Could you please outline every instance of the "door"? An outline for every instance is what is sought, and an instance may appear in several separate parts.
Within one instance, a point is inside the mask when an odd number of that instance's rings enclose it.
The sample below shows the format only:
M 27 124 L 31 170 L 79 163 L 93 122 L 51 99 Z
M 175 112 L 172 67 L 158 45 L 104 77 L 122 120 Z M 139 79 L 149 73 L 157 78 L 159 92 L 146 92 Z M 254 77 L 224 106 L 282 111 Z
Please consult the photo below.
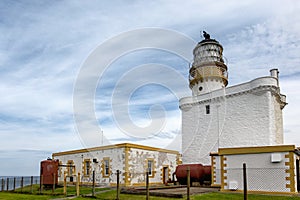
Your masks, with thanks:
M 165 185 L 168 181 L 169 177 L 169 167 L 167 166 L 165 167 L 163 167 L 163 182 Z

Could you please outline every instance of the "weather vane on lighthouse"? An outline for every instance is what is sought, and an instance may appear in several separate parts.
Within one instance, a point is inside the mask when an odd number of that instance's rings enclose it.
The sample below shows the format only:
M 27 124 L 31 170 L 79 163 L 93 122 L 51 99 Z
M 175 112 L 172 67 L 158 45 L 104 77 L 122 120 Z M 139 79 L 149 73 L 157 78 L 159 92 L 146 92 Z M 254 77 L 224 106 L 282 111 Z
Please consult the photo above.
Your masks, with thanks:
M 203 35 L 205 39 L 205 40 L 209 40 L 210 39 L 210 35 L 205 31 L 203 31 Z

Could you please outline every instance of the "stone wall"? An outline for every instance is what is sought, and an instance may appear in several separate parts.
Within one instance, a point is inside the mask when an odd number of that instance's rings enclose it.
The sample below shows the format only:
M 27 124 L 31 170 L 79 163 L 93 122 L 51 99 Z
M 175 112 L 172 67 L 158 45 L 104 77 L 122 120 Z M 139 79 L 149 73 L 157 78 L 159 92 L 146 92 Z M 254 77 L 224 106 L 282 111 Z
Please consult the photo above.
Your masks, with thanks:
M 277 79 L 273 77 L 262 77 L 246 83 L 218 90 L 198 96 L 184 98 L 180 100 L 180 107 L 182 111 L 182 143 L 183 163 L 195 163 L 210 164 L 209 152 L 216 152 L 219 147 L 261 146 L 268 145 L 283 144 L 282 116 L 281 105 L 286 102 L 281 102 Z

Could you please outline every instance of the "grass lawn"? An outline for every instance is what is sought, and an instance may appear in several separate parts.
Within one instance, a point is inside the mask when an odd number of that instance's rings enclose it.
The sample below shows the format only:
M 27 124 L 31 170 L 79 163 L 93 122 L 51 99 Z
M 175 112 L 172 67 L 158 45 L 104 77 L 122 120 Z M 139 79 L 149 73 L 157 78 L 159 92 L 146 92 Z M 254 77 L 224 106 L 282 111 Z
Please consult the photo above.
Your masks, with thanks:
M 20 200 L 44 200 L 53 198 L 57 198 L 57 197 L 46 195 L 42 195 L 26 194 L 16 193 L 4 192 L 0 192 L 0 200 L 17 200 L 15 199 Z
M 221 193 L 213 192 L 215 193 L 210 193 L 199 195 L 194 196 L 190 199 L 197 200 L 222 200 L 220 199 L 229 200 L 242 200 L 243 198 L 243 194 L 239 194 Z M 288 196 L 277 196 L 263 195 L 259 195 L 249 194 L 248 196 L 248 200 L 288 200 L 300 200 L 300 197 Z
M 211 193 L 201 194 L 191 196 L 191 200 L 223 200 L 221 199 L 228 200 L 239 200 L 243 199 L 243 194 L 236 194 L 224 193 L 215 192 Z M 249 193 L 248 198 L 250 200 L 291 200 L 295 199 L 300 200 L 300 197 L 284 196 L 279 196 L 259 195 L 250 195 Z M 116 198 L 116 191 L 110 191 L 96 195 L 98 199 L 113 200 Z M 136 195 L 124 194 L 120 194 L 120 199 L 123 200 L 143 200 L 145 199 L 145 195 Z M 178 200 L 187 199 L 185 198 L 170 198 L 160 197 L 150 196 L 150 200 Z
M 0 192 L 0 200 L 12 200 L 16 199 L 25 200 L 29 199 L 31 200 L 64 198 L 63 192 L 63 188 L 57 188 L 54 194 L 56 195 L 52 195 L 52 190 L 44 190 L 42 195 L 38 195 L 38 186 L 34 186 L 34 191 L 33 189 L 34 194 L 29 194 L 30 191 L 30 187 L 27 187 L 22 190 L 28 193 L 20 193 L 20 190 L 16 193 L 8 192 Z M 191 200 L 239 200 L 243 199 L 243 194 L 238 194 L 224 193 L 214 192 L 212 193 L 200 194 L 191 196 Z M 248 198 L 250 200 L 291 200 L 295 199 L 296 200 L 300 200 L 300 197 L 284 196 L 255 195 L 250 195 L 249 193 Z M 112 200 L 116 199 L 116 190 L 109 190 L 106 188 L 96 188 L 96 192 L 102 192 L 97 194 L 95 199 Z M 120 200 L 145 200 L 145 195 L 120 194 Z M 150 196 L 150 200 L 182 200 L 187 198 L 170 198 Z M 92 191 L 91 188 L 81 187 L 81 194 L 91 194 Z M 74 186 L 68 186 L 68 195 L 75 195 L 76 191 Z M 76 200 L 85 200 L 92 199 L 87 197 L 77 197 Z M 103 191 L 107 190 L 109 191 Z
M 239 200 L 243 199 L 243 194 L 236 194 L 224 193 L 215 192 L 211 193 L 201 194 L 191 196 L 191 200 L 223 200 L 221 199 L 228 200 Z M 259 195 L 250 195 L 249 193 L 248 198 L 250 200 L 291 200 L 295 199 L 300 200 L 300 197 L 283 196 L 279 196 Z M 113 200 L 116 198 L 116 191 L 107 191 L 107 192 L 96 195 L 98 199 Z M 120 199 L 123 200 L 143 200 L 145 199 L 145 195 L 136 195 L 124 194 L 120 194 Z M 185 198 L 170 198 L 160 197 L 150 196 L 150 200 L 178 200 L 187 199 Z
M 31 187 L 29 186 L 24 187 L 21 191 L 20 187 L 18 190 L 17 188 L 15 192 L 0 192 L 0 200 L 5 199 L 9 199 L 7 200 L 14 199 L 49 199 L 62 198 L 66 196 L 63 193 L 63 187 L 60 187 L 56 188 L 54 192 L 52 192 L 52 188 L 50 189 L 43 189 L 42 195 L 41 193 L 40 195 L 39 186 L 40 185 L 33 185 L 32 191 L 32 195 L 31 192 Z M 90 187 L 86 187 L 82 186 L 81 188 L 80 186 L 80 195 L 84 195 L 93 193 L 92 192 L 92 188 Z M 67 189 L 67 196 L 72 196 L 76 195 L 76 187 L 74 186 L 68 186 Z M 95 192 L 104 191 L 102 190 L 107 190 L 110 188 L 95 188 Z

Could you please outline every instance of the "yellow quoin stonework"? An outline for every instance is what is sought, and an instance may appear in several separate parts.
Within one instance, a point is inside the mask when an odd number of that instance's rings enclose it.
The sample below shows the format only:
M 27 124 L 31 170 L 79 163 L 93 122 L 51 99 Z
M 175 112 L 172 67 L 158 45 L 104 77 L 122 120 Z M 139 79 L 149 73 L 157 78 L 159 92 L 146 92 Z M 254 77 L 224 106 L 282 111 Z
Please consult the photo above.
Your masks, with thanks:
M 151 173 L 149 180 L 150 184 L 164 184 L 167 180 L 172 178 L 171 175 L 175 170 L 177 165 L 181 162 L 181 155 L 176 151 L 152 147 L 127 143 L 119 144 L 83 149 L 54 153 L 52 154 L 53 159 L 59 159 L 60 164 L 64 165 L 68 163 L 74 166 L 71 170 L 65 167 L 60 167 L 59 170 L 67 173 L 67 181 L 70 182 L 71 180 L 75 183 L 77 180 L 77 174 L 80 173 L 80 182 L 83 184 L 92 184 L 92 172 L 95 171 L 96 184 L 101 185 L 116 185 L 117 173 L 118 169 L 120 172 L 120 182 L 122 186 L 145 185 L 145 176 L 148 166 L 148 160 L 151 164 Z M 59 178 L 59 183 L 63 182 L 64 177 L 61 175 Z
M 220 186 L 222 192 L 232 191 L 241 192 L 243 191 L 243 163 L 246 163 L 247 179 L 247 187 L 249 193 L 276 194 L 297 194 L 296 167 L 296 159 L 299 159 L 299 155 L 296 154 L 296 149 L 294 145 L 278 145 L 276 146 L 243 147 L 237 148 L 219 148 L 218 152 L 210 154 L 212 161 L 212 186 Z M 219 169 L 220 173 L 217 173 Z

